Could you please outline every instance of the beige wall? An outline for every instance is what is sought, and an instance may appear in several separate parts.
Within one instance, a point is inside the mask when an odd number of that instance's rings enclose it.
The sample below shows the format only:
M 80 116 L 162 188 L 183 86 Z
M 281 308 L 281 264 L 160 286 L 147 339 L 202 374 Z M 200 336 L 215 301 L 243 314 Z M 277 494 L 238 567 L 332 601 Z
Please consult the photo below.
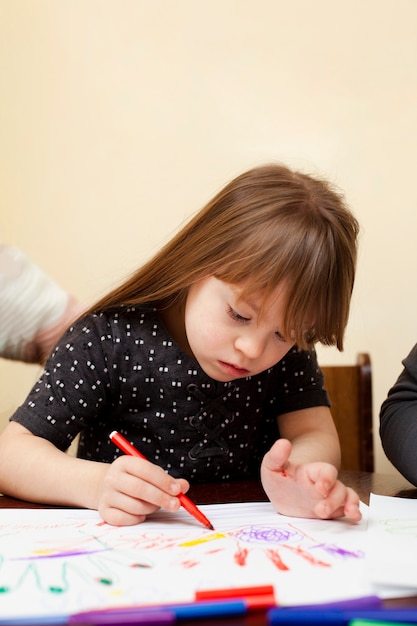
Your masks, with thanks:
M 341 356 L 333 349 L 319 349 L 322 364 L 353 361 L 359 351 L 369 351 L 373 361 L 375 424 L 381 401 L 402 367 L 400 362 L 417 339 L 415 325 L 417 298 L 415 287 L 417 214 L 416 158 L 417 132 L 417 1 L 409 0 L 155 0 L 0 0 L 0 240 L 20 246 L 57 280 L 87 302 L 93 300 L 156 250 L 189 215 L 201 207 L 230 177 L 251 166 L 276 159 L 326 176 L 345 190 L 348 201 L 363 226 L 358 275 L 345 351 Z M 5 423 L 12 410 L 22 401 L 39 370 L 35 367 L 0 360 L 0 425 Z M 393 471 L 380 449 L 377 437 L 377 470 Z

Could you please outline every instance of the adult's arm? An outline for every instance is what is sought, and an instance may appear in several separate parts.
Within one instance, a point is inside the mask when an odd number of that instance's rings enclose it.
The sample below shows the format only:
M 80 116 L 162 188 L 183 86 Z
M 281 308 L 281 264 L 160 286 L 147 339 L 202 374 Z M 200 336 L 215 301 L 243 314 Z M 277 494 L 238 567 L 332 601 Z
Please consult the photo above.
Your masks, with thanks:
M 75 297 L 60 286 L 25 254 L 20 249 L 0 243 L 0 357 L 34 363 L 43 363 L 57 340 L 64 331 L 85 308 Z
M 406 479 L 417 486 L 417 343 L 403 362 L 404 369 L 391 389 L 381 407 L 380 416 L 380 435 L 383 448 L 387 457 Z

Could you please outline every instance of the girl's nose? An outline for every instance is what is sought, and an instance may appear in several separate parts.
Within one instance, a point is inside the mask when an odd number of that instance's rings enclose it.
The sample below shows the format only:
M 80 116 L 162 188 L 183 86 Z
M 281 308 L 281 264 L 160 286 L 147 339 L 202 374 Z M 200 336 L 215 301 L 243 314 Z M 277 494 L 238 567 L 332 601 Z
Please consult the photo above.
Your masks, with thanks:
M 265 342 L 261 337 L 257 335 L 248 334 L 239 336 L 235 343 L 236 349 L 243 353 L 246 357 L 251 359 L 255 359 L 262 355 L 265 347 Z

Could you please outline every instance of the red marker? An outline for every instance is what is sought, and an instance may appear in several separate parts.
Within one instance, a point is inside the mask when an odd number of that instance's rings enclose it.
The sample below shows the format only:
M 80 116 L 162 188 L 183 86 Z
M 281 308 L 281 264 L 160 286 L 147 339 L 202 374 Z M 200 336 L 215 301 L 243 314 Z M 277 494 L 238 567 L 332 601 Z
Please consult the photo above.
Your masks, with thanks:
M 249 610 L 270 608 L 277 605 L 275 597 L 274 589 L 273 585 L 262 585 L 264 586 L 242 587 L 219 589 L 197 590 L 195 593 L 195 601 L 227 600 L 242 599 Z
M 185 494 L 181 493 L 177 496 L 179 499 L 181 504 L 185 509 L 189 513 L 198 521 L 211 530 L 215 530 L 211 523 L 206 517 L 188 497 Z M 121 434 L 114 430 L 110 435 L 111 441 L 125 453 L 131 456 L 136 456 L 146 460 L 146 457 L 142 454 L 124 438 Z

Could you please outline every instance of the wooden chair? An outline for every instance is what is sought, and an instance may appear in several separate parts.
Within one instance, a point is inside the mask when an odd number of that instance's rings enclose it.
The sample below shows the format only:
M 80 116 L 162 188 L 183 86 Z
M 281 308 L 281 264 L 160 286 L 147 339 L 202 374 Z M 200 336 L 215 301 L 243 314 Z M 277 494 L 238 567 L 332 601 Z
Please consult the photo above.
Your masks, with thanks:
M 341 464 L 342 470 L 374 471 L 373 438 L 372 391 L 372 377 L 370 356 L 366 353 L 358 354 L 357 365 L 322 366 L 325 379 L 325 385 L 332 405 L 331 410 L 340 439 L 342 455 Z

